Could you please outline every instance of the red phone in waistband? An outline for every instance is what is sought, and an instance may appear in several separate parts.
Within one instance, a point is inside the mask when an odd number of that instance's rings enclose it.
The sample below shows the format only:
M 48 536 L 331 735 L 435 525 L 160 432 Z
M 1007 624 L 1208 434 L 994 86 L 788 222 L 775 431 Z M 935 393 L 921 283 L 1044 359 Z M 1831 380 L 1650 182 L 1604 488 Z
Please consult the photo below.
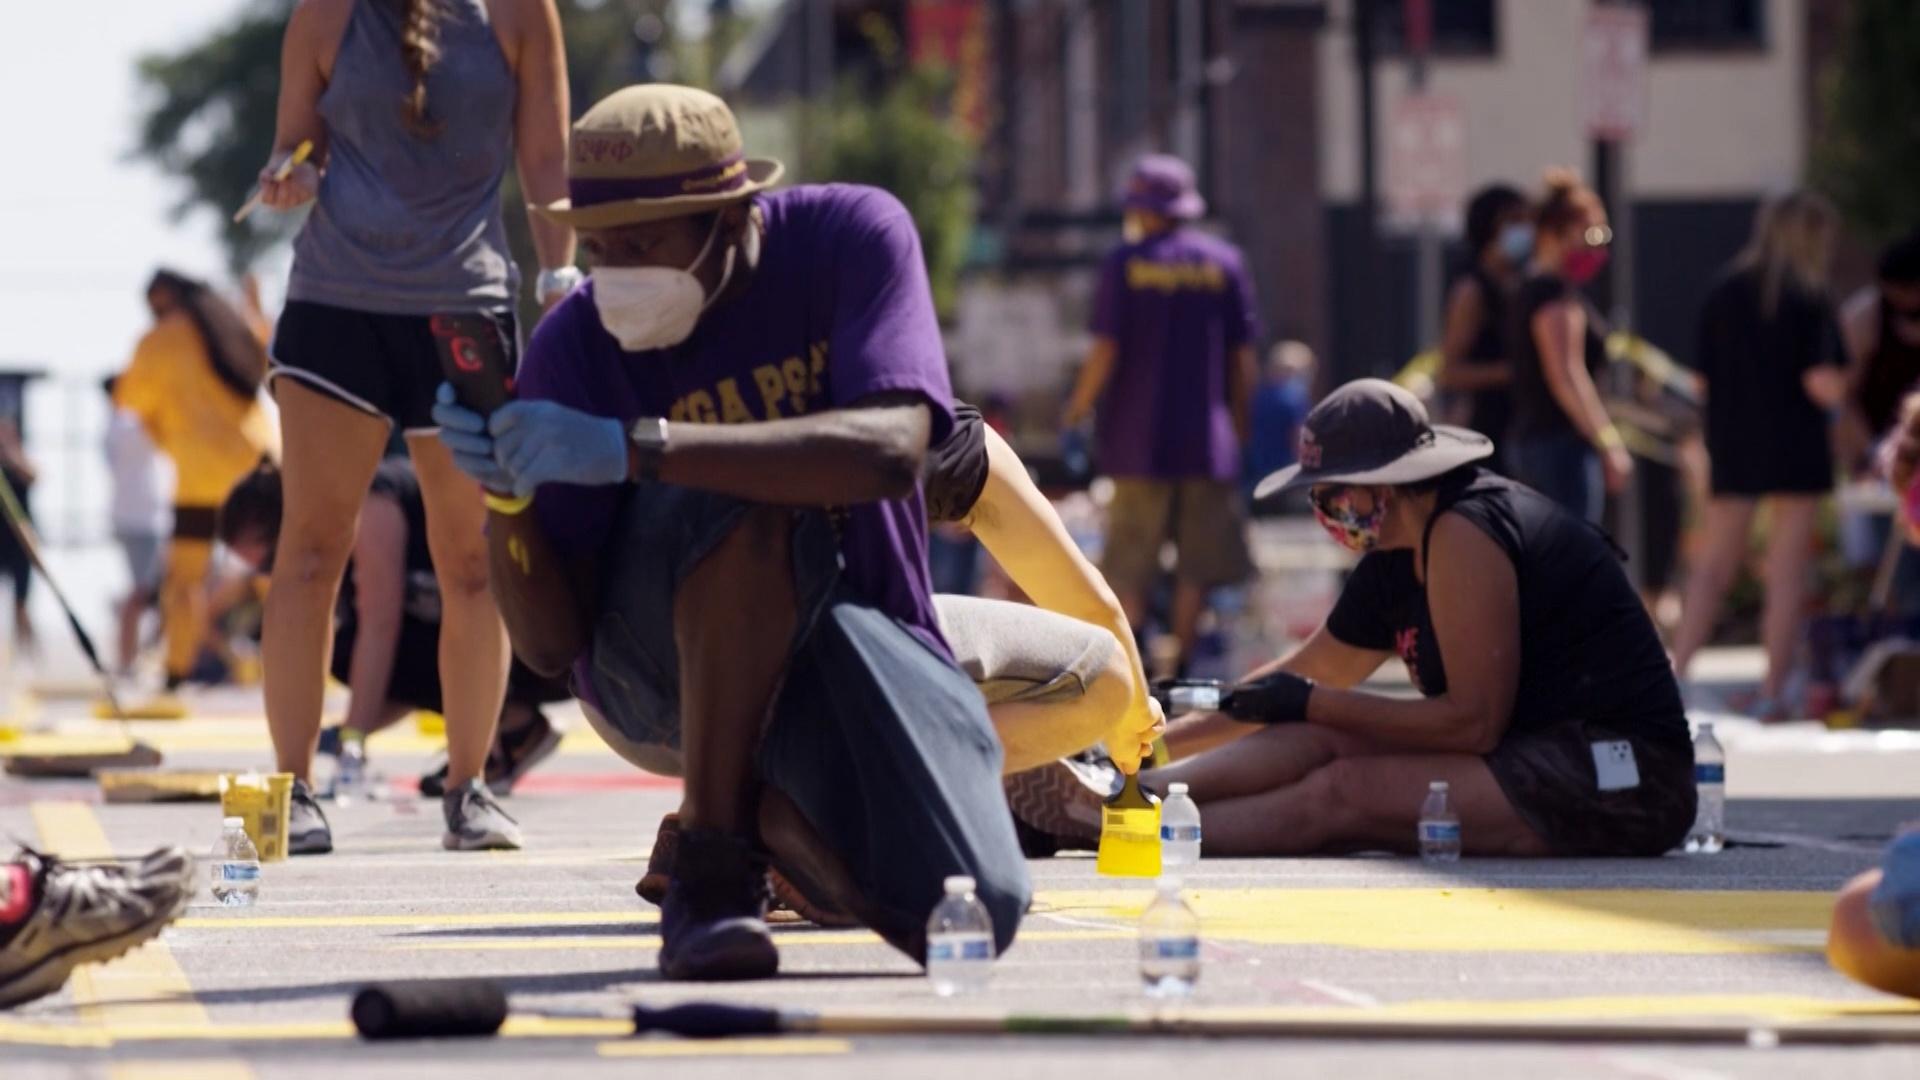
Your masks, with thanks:
M 429 318 L 444 377 L 453 386 L 460 404 L 484 416 L 514 399 L 514 371 L 510 363 L 506 327 L 498 319 L 483 313 L 436 313 Z

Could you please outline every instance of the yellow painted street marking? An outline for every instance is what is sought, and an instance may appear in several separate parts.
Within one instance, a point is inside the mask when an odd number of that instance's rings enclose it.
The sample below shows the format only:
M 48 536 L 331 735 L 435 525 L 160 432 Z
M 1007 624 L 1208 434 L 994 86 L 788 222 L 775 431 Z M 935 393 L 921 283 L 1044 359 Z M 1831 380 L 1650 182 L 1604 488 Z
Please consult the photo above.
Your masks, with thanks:
M 156 1060 L 130 1061 L 110 1066 L 108 1073 L 109 1080 L 252 1080 L 255 1074 L 245 1063 L 232 1060 Z
M 142 740 L 165 753 L 219 751 L 267 753 L 272 747 L 262 719 L 236 723 L 223 718 L 219 721 L 134 721 Z M 53 756 L 126 752 L 133 745 L 119 731 L 102 726 L 99 730 L 19 731 L 4 744 L 7 755 L 32 756 Z M 369 741 L 371 747 L 387 754 L 431 754 L 444 749 L 445 739 L 400 727 L 376 734 Z M 566 756 L 602 756 L 612 761 L 619 760 L 591 730 L 578 730 L 564 735 L 557 752 Z
M 848 1040 L 827 1038 L 781 1038 L 769 1037 L 684 1041 L 642 1039 L 601 1043 L 596 1050 L 600 1057 L 615 1058 L 782 1056 L 818 1056 L 848 1054 L 853 1046 Z
M 1382 950 L 1706 954 L 1793 954 L 1821 950 L 1830 913 L 1831 896 L 1819 892 L 1729 891 L 1376 888 L 1310 889 L 1260 888 L 1202 889 L 1187 894 L 1213 941 L 1259 944 L 1310 944 Z M 198 929 L 558 927 L 649 922 L 650 913 L 628 910 L 572 913 L 445 913 L 284 916 L 201 916 L 180 920 L 181 927 Z M 1022 941 L 1104 940 L 1131 936 L 1147 897 L 1143 891 L 1084 890 L 1041 893 L 1045 914 L 1071 929 L 1025 929 Z M 657 936 L 644 933 L 581 940 L 581 935 L 491 940 L 483 933 L 459 941 L 403 943 L 406 948 L 522 950 L 658 946 Z M 871 932 L 856 930 L 780 934 L 781 945 L 840 945 L 878 942 Z
M 83 1018 L 106 1027 L 128 1023 L 205 1024 L 208 1019 L 205 1009 L 193 998 L 190 983 L 163 940 L 155 939 L 108 965 L 87 965 L 75 971 L 70 982 L 73 998 Z M 42 843 L 48 851 L 69 859 L 106 858 L 113 854 L 111 844 L 93 811 L 85 804 L 70 802 L 36 802 L 29 808 Z
M 531 939 L 522 936 L 496 937 L 478 936 L 451 941 L 397 943 L 389 947 L 402 951 L 480 951 L 525 952 L 582 950 L 657 949 L 662 941 L 656 933 L 606 936 L 560 936 Z M 821 946 L 884 945 L 883 939 L 868 930 L 822 930 L 789 934 L 775 933 L 775 939 L 781 948 Z M 1021 931 L 1019 942 L 1132 940 L 1138 931 L 1130 927 L 1125 929 L 1101 929 Z
M 1208 939 L 1263 944 L 1313 944 L 1384 950 L 1700 954 L 1781 954 L 1817 950 L 1830 917 L 1832 897 L 1822 892 L 1514 889 L 1513 888 L 1197 889 L 1184 895 L 1200 915 Z M 1053 911 L 1065 916 L 1110 920 L 1115 925 L 1133 925 L 1150 897 L 1146 894 L 1087 890 L 1043 894 Z
M 555 913 L 531 912 L 484 913 L 445 913 L 289 916 L 194 916 L 181 919 L 175 925 L 189 929 L 248 929 L 382 927 L 487 927 L 592 925 L 610 922 L 635 922 L 644 914 L 634 909 L 619 911 Z
M 1735 1027 L 1800 1023 L 1817 1030 L 1823 1022 L 1886 1020 L 1889 1032 L 1908 1040 L 1920 1035 L 1920 1003 L 1891 998 L 1837 999 L 1783 995 L 1630 995 L 1478 1000 L 1417 1000 L 1363 1008 L 1284 1006 L 1241 1008 L 1186 1006 L 1177 1012 L 1183 1017 L 1222 1021 L 1332 1021 L 1363 1025 L 1369 1021 L 1427 1020 L 1460 1024 L 1464 1034 L 1476 1024 L 1506 1024 L 1518 1021 L 1724 1021 Z M 358 1037 L 346 1021 L 271 1024 L 117 1025 L 111 1028 L 0 1020 L 0 1044 L 79 1048 L 107 1048 L 122 1044 L 173 1042 L 347 1041 Z M 579 1038 L 614 1039 L 632 1030 L 626 1019 L 515 1017 L 510 1018 L 501 1033 L 504 1037 L 546 1039 Z M 670 1056 L 701 1053 L 695 1050 L 646 1050 L 639 1047 L 738 1047 L 769 1043 L 767 1053 L 811 1052 L 792 1048 L 814 1041 L 830 1047 L 834 1039 L 745 1039 L 714 1042 L 626 1039 L 600 1044 L 606 1056 Z M 823 1048 L 816 1053 L 845 1052 Z M 1068 1009 L 1062 1015 L 1084 1015 Z
M 536 1015 L 509 1015 L 499 1034 L 510 1037 L 539 1038 L 579 1037 L 605 1038 L 632 1035 L 634 1026 L 630 1017 L 547 1017 Z
M 69 860 L 103 859 L 113 856 L 112 847 L 91 808 L 86 803 L 59 801 L 39 801 L 31 804 L 30 813 L 43 845 L 50 853 Z

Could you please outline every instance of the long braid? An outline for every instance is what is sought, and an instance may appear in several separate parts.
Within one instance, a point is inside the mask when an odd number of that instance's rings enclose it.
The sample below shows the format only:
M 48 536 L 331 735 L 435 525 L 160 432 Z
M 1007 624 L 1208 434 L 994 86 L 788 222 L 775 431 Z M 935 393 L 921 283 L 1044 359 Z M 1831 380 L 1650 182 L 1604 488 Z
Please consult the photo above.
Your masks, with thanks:
M 442 12 L 440 0 L 400 0 L 403 6 L 402 45 L 406 65 L 413 79 L 413 86 L 405 101 L 405 116 L 408 127 L 419 138 L 432 138 L 439 133 L 443 125 L 433 119 L 430 114 L 427 89 L 427 76 L 440 57 L 438 30 Z

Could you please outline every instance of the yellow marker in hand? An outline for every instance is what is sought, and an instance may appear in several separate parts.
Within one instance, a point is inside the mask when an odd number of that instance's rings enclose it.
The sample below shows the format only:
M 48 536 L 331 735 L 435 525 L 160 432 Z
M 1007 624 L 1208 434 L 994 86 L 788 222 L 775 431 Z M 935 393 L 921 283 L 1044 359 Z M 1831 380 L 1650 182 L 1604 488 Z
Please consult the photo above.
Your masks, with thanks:
M 295 148 L 292 153 L 273 174 L 273 179 L 277 182 L 284 181 L 289 178 L 295 168 L 307 160 L 313 149 L 312 140 L 302 140 Z M 257 188 L 247 201 L 233 216 L 234 223 L 239 223 L 245 220 L 260 204 L 263 192 Z

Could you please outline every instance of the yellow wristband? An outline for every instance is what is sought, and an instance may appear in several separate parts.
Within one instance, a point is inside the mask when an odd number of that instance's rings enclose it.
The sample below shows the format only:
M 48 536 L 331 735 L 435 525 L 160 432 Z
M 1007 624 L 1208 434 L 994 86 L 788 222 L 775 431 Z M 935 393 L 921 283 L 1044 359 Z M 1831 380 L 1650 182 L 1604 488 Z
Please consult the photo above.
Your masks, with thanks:
M 1596 443 L 1601 449 L 1610 450 L 1623 449 L 1625 444 L 1624 440 L 1617 426 L 1610 424 L 1598 431 L 1596 435 Z
M 490 510 L 501 515 L 510 516 L 520 515 L 533 503 L 533 496 L 501 496 L 487 491 L 484 496 L 485 505 Z

